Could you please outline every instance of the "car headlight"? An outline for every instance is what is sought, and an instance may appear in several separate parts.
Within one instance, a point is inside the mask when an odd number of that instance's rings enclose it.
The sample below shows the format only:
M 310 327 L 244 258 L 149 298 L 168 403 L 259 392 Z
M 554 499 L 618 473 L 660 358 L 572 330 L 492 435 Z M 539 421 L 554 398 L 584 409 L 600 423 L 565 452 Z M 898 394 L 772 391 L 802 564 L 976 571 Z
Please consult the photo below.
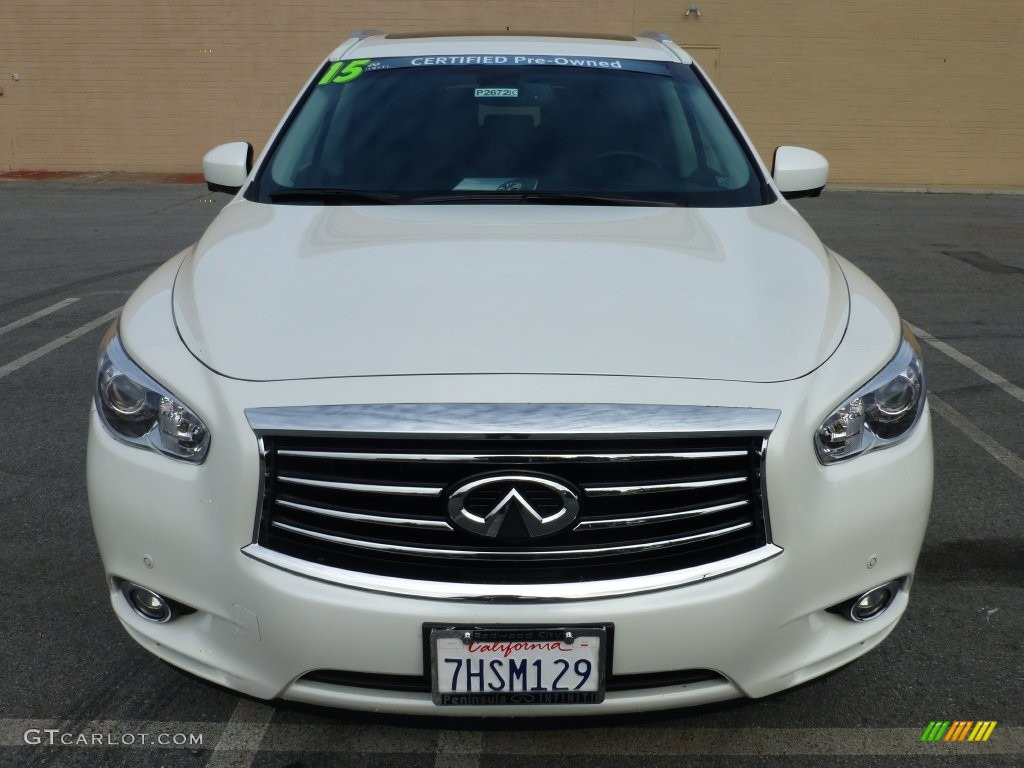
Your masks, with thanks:
M 127 444 L 157 451 L 172 457 L 195 463 L 203 462 L 209 449 L 210 437 L 208 428 L 192 410 L 153 379 L 131 360 L 122 346 L 115 322 L 107 332 L 100 347 L 95 395 L 97 409 L 102 421 L 114 437 Z
M 924 371 L 920 348 L 913 335 L 904 323 L 903 339 L 895 356 L 882 370 L 831 413 L 817 429 L 814 441 L 819 461 L 825 465 L 896 444 L 908 436 L 924 410 L 926 391 Z

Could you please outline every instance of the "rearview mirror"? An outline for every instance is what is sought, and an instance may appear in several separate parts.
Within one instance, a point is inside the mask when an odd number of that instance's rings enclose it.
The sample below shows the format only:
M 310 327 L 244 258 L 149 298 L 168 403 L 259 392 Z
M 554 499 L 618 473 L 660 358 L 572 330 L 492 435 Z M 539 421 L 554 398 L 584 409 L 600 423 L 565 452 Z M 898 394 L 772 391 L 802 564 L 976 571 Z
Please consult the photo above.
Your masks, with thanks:
M 827 159 L 819 153 L 809 149 L 791 146 L 781 146 L 776 149 L 774 154 L 772 176 L 779 190 L 786 199 L 819 196 L 827 181 L 829 166 Z
M 207 152 L 203 159 L 203 172 L 209 190 L 236 194 L 246 180 L 252 167 L 253 151 L 251 144 L 244 142 L 234 142 L 220 145 Z

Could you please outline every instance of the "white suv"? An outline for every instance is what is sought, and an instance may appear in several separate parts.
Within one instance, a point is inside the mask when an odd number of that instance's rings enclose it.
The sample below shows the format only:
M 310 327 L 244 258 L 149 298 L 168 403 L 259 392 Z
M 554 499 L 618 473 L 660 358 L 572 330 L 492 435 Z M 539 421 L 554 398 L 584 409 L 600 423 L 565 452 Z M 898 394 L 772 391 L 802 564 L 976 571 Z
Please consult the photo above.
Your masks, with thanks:
M 771 175 L 694 60 L 664 36 L 586 38 L 356 34 L 333 52 L 313 76 L 254 165 L 249 144 L 223 144 L 204 158 L 209 186 L 237 193 L 199 241 L 159 268 L 131 297 L 101 348 L 88 454 L 90 505 L 115 613 L 136 641 L 173 664 L 249 695 L 380 711 L 461 715 L 534 715 L 624 712 L 768 695 L 829 671 L 865 653 L 891 632 L 905 609 L 930 506 L 933 453 L 920 352 L 890 302 L 863 273 L 823 246 L 785 198 L 819 193 L 828 175 L 825 159 L 808 149 L 779 148 Z

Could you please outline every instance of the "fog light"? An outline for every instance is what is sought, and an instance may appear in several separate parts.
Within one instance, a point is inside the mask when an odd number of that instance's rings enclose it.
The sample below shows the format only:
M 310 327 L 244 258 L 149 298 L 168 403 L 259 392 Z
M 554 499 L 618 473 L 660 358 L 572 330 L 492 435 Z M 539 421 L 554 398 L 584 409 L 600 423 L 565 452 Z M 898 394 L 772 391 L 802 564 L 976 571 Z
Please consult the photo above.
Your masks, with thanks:
M 144 587 L 126 582 L 122 586 L 122 591 L 133 610 L 140 616 L 149 621 L 157 623 L 165 623 L 171 620 L 174 614 L 170 602 L 160 595 Z
M 876 587 L 864 593 L 850 602 L 847 617 L 856 622 L 864 622 L 879 617 L 892 603 L 900 590 L 900 580 L 895 580 Z

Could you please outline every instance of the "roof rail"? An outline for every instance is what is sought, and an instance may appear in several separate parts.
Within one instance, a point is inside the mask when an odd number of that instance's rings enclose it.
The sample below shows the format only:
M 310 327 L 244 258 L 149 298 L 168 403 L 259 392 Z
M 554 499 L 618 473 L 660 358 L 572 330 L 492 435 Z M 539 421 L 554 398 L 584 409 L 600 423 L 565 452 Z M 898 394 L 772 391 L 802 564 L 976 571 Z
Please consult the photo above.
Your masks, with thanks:
M 329 55 L 328 59 L 332 61 L 338 61 L 345 55 L 347 51 L 364 39 L 371 36 L 381 34 L 380 30 L 372 29 L 360 29 L 351 33 L 347 39 L 343 42 Z
M 659 43 L 679 59 L 684 64 L 689 65 L 693 63 L 692 57 L 675 42 L 669 34 L 663 32 L 653 31 L 646 31 L 637 37 L 649 39 Z

